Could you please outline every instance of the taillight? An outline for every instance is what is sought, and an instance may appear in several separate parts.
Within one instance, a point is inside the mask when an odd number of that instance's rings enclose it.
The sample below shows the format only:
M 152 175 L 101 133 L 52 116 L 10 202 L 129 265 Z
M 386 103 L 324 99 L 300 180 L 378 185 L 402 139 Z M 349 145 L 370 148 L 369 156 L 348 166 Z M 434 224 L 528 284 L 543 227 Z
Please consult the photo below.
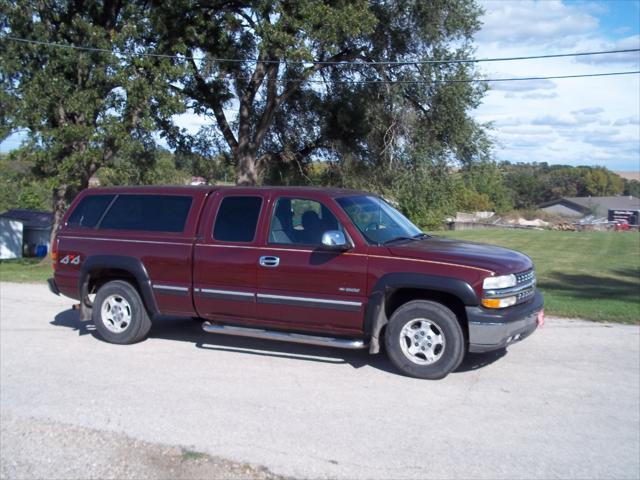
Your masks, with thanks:
M 58 247 L 59 241 L 57 237 L 54 237 L 53 242 L 52 240 L 51 254 L 51 258 L 53 266 L 54 270 L 55 269 L 57 265 L 58 255 Z

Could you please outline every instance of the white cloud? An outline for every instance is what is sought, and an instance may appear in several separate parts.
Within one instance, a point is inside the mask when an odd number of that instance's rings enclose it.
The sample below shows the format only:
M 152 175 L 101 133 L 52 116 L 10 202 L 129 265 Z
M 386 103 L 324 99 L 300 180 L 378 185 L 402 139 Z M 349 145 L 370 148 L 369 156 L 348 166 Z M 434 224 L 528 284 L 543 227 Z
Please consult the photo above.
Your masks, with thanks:
M 531 125 L 538 125 L 556 127 L 560 127 L 575 126 L 578 122 L 573 117 L 567 116 L 562 117 L 550 115 L 546 115 L 541 117 L 537 117 L 530 121 Z
M 534 44 L 555 43 L 579 35 L 585 34 L 598 27 L 598 19 L 593 15 L 577 5 L 567 5 L 558 0 L 539 2 L 530 0 L 514 1 L 495 0 L 482 2 L 486 11 L 483 28 L 477 37 L 480 42 L 493 42 L 501 44 Z
M 571 112 L 572 114 L 577 115 L 586 115 L 590 116 L 593 115 L 597 115 L 604 112 L 604 109 L 600 107 L 592 107 L 588 108 L 584 108 L 580 110 L 576 110 Z
M 521 161 L 545 161 L 550 163 L 579 165 L 590 164 L 603 165 L 616 170 L 639 170 L 640 161 L 640 75 L 547 80 L 554 86 L 545 89 L 543 84 L 517 85 L 520 81 L 491 86 L 482 104 L 475 112 L 476 119 L 483 122 L 493 122 L 492 134 L 496 141 L 495 155 L 498 160 Z M 600 33 L 598 17 L 608 8 L 606 3 L 564 3 L 557 1 L 482 1 L 487 14 L 484 28 L 477 38 L 477 58 L 510 57 L 629 48 L 637 48 L 638 35 L 630 35 L 616 42 Z M 512 77 L 542 77 L 640 69 L 640 65 L 623 64 L 617 55 L 596 57 L 571 57 L 478 64 L 480 71 L 487 78 Z
M 516 92 L 531 91 L 545 89 L 552 89 L 556 88 L 556 84 L 553 81 L 541 79 L 543 80 L 523 80 L 504 82 L 489 82 L 490 89 L 497 91 L 505 91 Z M 509 77 L 509 75 L 502 74 L 494 78 L 502 78 Z
M 547 94 L 539 93 L 535 93 L 527 94 L 522 96 L 523 99 L 535 99 L 539 100 L 546 99 L 552 99 L 557 97 L 559 95 L 555 92 Z
M 551 137 L 555 136 L 555 131 L 550 128 L 546 128 L 546 126 L 534 126 L 528 127 L 522 127 L 512 128 L 508 127 L 499 129 L 502 135 L 527 136 L 534 136 L 538 137 L 542 136 Z
M 615 126 L 636 125 L 640 125 L 640 115 L 634 115 L 627 117 L 618 119 L 614 123 Z
M 604 111 L 604 109 L 600 107 L 591 107 L 573 111 L 571 112 L 577 123 L 584 124 L 596 123 L 601 119 L 601 115 Z
M 599 55 L 593 55 L 576 57 L 576 62 L 600 66 L 607 65 L 640 69 L 640 52 L 626 52 L 622 53 Z M 594 51 L 627 50 L 640 48 L 640 35 L 634 35 L 615 41 L 602 41 L 594 45 Z
M 174 115 L 172 119 L 175 123 L 186 130 L 189 134 L 193 134 L 197 133 L 202 126 L 210 125 L 213 121 L 202 115 L 195 114 L 193 111 L 190 110 L 185 113 L 178 115 Z

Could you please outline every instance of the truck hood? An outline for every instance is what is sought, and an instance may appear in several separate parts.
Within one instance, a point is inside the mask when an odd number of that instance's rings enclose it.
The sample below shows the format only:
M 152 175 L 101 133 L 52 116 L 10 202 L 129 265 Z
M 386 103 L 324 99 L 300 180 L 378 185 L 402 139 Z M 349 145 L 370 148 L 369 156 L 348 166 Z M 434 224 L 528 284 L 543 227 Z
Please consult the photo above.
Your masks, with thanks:
M 487 244 L 463 241 L 434 236 L 419 240 L 402 243 L 388 247 L 390 252 L 394 255 L 400 257 L 421 259 L 446 262 L 455 264 L 468 265 L 493 271 L 498 275 L 522 272 L 533 267 L 531 259 L 523 253 L 505 248 Z

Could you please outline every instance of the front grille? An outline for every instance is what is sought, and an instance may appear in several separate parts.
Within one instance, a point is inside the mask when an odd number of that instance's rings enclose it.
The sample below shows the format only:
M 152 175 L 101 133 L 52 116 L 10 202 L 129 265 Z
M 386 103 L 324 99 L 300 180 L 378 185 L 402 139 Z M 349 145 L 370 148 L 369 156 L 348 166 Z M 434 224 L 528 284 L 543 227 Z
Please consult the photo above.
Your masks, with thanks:
M 516 303 L 521 303 L 525 301 L 533 296 L 535 292 L 535 288 L 530 288 L 528 289 L 520 292 L 516 295 L 517 301 Z
M 516 274 L 517 285 L 520 285 L 528 283 L 533 280 L 535 283 L 535 272 L 532 268 L 530 270 Z

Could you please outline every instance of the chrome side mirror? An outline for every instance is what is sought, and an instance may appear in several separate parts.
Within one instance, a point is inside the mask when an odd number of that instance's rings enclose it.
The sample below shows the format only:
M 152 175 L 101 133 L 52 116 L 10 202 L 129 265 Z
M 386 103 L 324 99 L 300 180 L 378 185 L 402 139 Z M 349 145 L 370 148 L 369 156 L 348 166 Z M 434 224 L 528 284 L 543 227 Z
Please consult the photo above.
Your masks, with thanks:
M 348 250 L 351 246 L 347 239 L 342 231 L 334 230 L 330 230 L 323 233 L 321 242 L 323 247 L 327 249 L 334 250 Z

